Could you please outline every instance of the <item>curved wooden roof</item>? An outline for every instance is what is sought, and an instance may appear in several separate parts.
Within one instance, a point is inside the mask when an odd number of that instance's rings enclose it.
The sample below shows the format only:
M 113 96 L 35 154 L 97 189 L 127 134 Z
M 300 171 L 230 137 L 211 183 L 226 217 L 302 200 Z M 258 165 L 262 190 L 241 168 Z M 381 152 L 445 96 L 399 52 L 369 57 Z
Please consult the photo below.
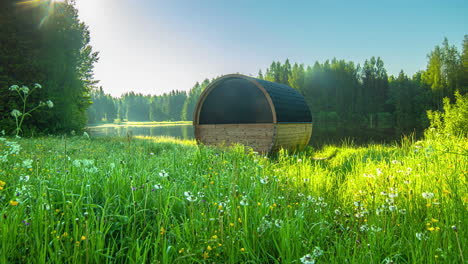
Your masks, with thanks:
M 200 115 L 205 101 L 212 91 L 218 87 L 221 87 L 225 81 L 233 79 L 239 79 L 248 81 L 256 86 L 263 94 L 271 111 L 273 123 L 312 123 L 312 117 L 309 108 L 302 95 L 292 88 L 286 85 L 258 79 L 251 77 L 238 74 L 229 74 L 221 77 L 212 82 L 203 92 L 200 97 L 194 112 L 194 125 L 200 124 Z

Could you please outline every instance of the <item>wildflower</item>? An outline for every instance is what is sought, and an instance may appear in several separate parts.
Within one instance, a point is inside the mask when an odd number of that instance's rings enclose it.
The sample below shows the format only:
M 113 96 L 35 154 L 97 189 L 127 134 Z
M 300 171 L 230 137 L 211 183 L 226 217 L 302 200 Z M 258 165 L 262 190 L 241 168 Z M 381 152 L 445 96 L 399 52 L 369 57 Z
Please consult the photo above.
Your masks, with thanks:
M 22 115 L 22 114 L 19 110 L 15 109 L 13 111 L 12 109 L 11 115 L 16 118 Z
M 203 192 L 199 192 L 198 191 L 197 196 L 201 198 L 205 197 L 205 194 Z
M 367 225 L 363 225 L 361 226 L 360 227 L 360 231 L 363 232 L 367 232 L 369 229 Z
M 193 195 L 190 191 L 186 191 L 188 192 L 184 192 L 184 196 L 185 195 L 187 200 L 190 202 L 195 202 L 197 199 L 197 197 Z
M 212 248 L 209 244 L 207 247 L 208 252 L 209 251 L 213 250 L 212 249 Z
M 377 176 L 379 176 L 384 172 L 379 168 L 377 168 L 376 170 Z
M 9 205 L 16 206 L 20 203 L 17 201 L 12 200 L 9 202 L 11 204 Z
M 160 230 L 160 234 L 163 235 L 167 232 L 166 231 L 163 226 L 162 228 L 161 226 Z
M 267 184 L 269 181 L 270 180 L 266 177 L 262 178 L 260 180 L 261 185 L 262 184 Z
M 47 100 L 46 103 L 49 108 L 53 108 L 54 106 L 53 102 L 51 100 Z
M 21 181 L 28 182 L 30 178 L 27 174 L 26 176 L 23 177 L 22 175 L 19 180 Z
M 335 209 L 335 211 L 334 211 L 336 215 L 341 215 L 341 211 L 339 209 Z
M 241 252 L 245 252 L 245 248 L 241 248 L 240 250 Z
M 177 252 L 180 254 L 182 254 L 185 250 L 186 249 L 182 248 Z
M 159 176 L 163 178 L 167 178 L 169 175 L 165 170 L 161 170 L 161 173 L 160 171 Z
M 34 162 L 30 159 L 26 159 L 28 160 L 24 160 L 22 163 L 22 166 L 25 168 L 32 168 L 32 162 Z
M 30 90 L 28 87 L 23 85 L 20 89 L 21 90 L 22 90 L 24 94 L 28 94 Z
M 393 205 L 391 205 L 387 208 L 390 209 L 388 210 L 392 212 L 397 210 L 397 207 Z
M 405 215 L 407 211 L 406 210 L 406 209 L 401 209 L 400 208 L 399 213 L 404 215 L 404 213 Z
M 323 255 L 323 250 L 319 247 L 316 246 L 313 251 L 313 255 L 314 257 L 318 257 L 322 255 Z
M 240 202 L 240 205 L 245 206 L 249 205 L 247 198 L 244 196 L 243 196 Z
M 2 187 L 6 185 L 6 182 L 0 180 L 0 187 Z
M 283 221 L 279 219 L 276 219 L 274 223 L 277 228 L 281 228 L 283 224 Z
M 315 258 L 313 258 L 311 254 L 307 254 L 301 258 L 300 259 L 301 263 L 306 264 L 315 264 Z
M 36 83 L 35 82 L 34 87 L 37 88 L 41 89 L 42 87 L 40 84 Z
M 154 184 L 154 189 L 157 190 L 159 190 L 163 188 L 164 187 L 160 184 L 156 184 L 155 186 Z
M 398 193 L 390 193 L 389 196 L 391 198 L 393 198 L 398 197 Z
M 434 193 L 428 192 L 423 192 L 422 195 L 423 198 L 426 199 L 432 199 L 434 197 Z
M 423 240 L 427 240 L 428 239 L 425 233 L 416 233 L 416 238 L 421 241 Z
M 86 240 L 86 236 L 81 236 L 81 240 Z
M 14 85 L 10 86 L 9 90 L 12 91 L 16 91 L 20 88 L 19 87 L 18 85 Z

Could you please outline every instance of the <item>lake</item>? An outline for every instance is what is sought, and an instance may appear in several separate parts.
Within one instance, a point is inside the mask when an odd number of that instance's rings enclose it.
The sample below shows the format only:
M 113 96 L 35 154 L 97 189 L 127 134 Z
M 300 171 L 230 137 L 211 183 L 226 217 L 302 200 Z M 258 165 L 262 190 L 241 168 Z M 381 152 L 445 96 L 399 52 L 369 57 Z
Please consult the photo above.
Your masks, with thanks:
M 130 123 L 118 124 L 108 124 L 93 126 L 88 126 L 86 130 L 87 130 L 90 136 L 109 136 L 126 137 L 129 133 L 135 136 L 150 136 L 154 137 L 159 136 L 168 136 L 183 139 L 194 139 L 194 131 L 192 123 L 187 122 L 183 123 L 179 122 L 175 123 L 169 122 L 128 122 Z

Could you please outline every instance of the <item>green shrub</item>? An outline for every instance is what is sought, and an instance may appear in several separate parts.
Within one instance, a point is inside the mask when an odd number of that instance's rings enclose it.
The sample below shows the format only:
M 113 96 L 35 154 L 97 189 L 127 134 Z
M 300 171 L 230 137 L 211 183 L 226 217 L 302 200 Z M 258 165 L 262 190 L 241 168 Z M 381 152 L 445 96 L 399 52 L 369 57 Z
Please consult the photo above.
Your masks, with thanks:
M 456 100 L 455 104 L 451 104 L 449 98 L 444 98 L 443 102 L 443 106 L 444 112 L 437 111 L 433 111 L 429 110 L 427 113 L 428 118 L 430 121 L 430 127 L 438 130 L 442 132 L 454 135 L 466 137 L 468 136 L 468 94 L 462 95 L 458 92 L 456 92 L 455 97 Z

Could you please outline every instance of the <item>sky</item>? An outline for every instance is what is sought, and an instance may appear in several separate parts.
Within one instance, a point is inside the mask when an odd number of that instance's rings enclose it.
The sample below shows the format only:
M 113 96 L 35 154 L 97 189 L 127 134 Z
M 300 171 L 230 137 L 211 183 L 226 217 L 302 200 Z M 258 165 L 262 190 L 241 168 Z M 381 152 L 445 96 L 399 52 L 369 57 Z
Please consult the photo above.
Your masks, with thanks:
M 75 0 L 80 19 L 88 25 L 93 49 L 99 52 L 100 61 L 95 65 L 95 77 L 106 92 L 116 97 L 130 91 L 146 94 L 159 95 L 174 90 L 189 90 L 195 83 L 232 73 L 256 76 L 261 68 L 263 72 L 274 61 L 289 61 L 308 65 L 334 58 L 361 63 L 373 56 L 381 56 L 389 75 L 396 75 L 401 70 L 410 75 L 426 67 L 428 53 L 447 36 L 449 43 L 461 48 L 463 38 L 468 32 L 468 1 L 408 1 L 344 1 L 294 0 L 290 1 L 268 0 Z

